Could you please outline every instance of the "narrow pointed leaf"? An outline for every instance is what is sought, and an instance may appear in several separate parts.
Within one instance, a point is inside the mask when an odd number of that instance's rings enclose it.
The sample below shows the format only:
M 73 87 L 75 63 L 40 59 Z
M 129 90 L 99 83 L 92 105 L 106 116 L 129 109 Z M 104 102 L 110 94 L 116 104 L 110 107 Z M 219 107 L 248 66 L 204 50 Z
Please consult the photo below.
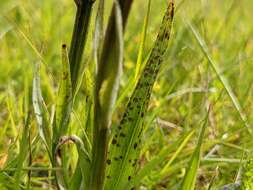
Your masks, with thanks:
M 207 125 L 209 112 L 208 112 L 200 131 L 200 133 L 198 139 L 197 145 L 192 156 L 190 161 L 185 175 L 182 183 L 179 189 L 180 190 L 194 190 L 197 177 L 197 171 L 199 167 L 200 163 L 201 150 L 202 144 L 203 141 L 206 128 Z
M 63 135 L 67 132 L 72 106 L 72 89 L 70 71 L 70 67 L 66 45 L 62 45 L 62 71 L 61 80 L 59 88 L 57 100 L 56 115 L 56 127 L 57 131 L 56 138 L 55 138 L 58 142 L 59 137 Z
M 171 145 L 162 149 L 156 156 L 145 165 L 144 166 L 131 181 L 131 186 L 135 186 L 141 183 L 141 180 L 147 176 L 150 175 L 150 171 L 156 170 L 155 169 L 156 167 L 162 164 L 170 154 L 175 151 L 175 152 L 171 158 L 170 158 L 168 163 L 166 164 L 166 168 L 162 169 L 165 170 L 166 172 L 166 170 L 173 161 L 174 161 L 178 154 L 178 147 L 182 147 L 181 150 L 189 141 L 193 134 L 194 134 L 195 130 L 193 130 L 185 134 Z M 158 176 L 159 180 L 162 180 L 162 176 Z
M 50 126 L 48 112 L 42 96 L 41 90 L 39 70 L 39 64 L 36 64 L 35 67 L 33 83 L 33 91 L 32 96 L 33 106 L 36 118 L 40 136 L 44 142 L 47 147 L 48 150 L 51 150 L 51 128 Z
M 147 13 L 144 20 L 143 30 L 141 36 L 141 41 L 139 49 L 138 57 L 136 67 L 135 79 L 137 80 L 138 79 L 141 68 L 141 67 L 143 60 L 143 53 L 145 45 L 146 37 L 147 33 L 148 23 L 150 15 L 151 4 L 151 0 L 149 0 L 148 3 L 148 8 Z
M 105 187 L 106 190 L 127 189 L 130 187 L 129 182 L 135 173 L 139 155 L 142 132 L 142 121 L 148 105 L 152 88 L 163 59 L 164 54 L 167 49 L 171 31 L 172 23 L 174 12 L 174 5 L 171 0 L 168 7 L 163 20 L 156 40 L 150 56 L 148 61 L 141 75 L 134 91 L 128 103 L 122 119 L 119 126 L 115 129 L 115 133 L 113 135 L 109 152 L 109 156 L 107 162 L 106 182 Z

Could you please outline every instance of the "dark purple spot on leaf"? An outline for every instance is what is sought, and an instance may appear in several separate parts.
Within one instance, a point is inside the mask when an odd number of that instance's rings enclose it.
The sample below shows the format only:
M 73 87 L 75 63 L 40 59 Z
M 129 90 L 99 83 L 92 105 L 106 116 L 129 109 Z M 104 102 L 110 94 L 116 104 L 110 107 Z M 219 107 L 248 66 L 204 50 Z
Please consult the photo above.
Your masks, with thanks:
M 109 165 L 111 164 L 111 160 L 109 158 L 107 161 L 108 166 Z
M 114 146 L 117 142 L 117 140 L 115 139 L 114 140 L 113 138 L 112 143 Z

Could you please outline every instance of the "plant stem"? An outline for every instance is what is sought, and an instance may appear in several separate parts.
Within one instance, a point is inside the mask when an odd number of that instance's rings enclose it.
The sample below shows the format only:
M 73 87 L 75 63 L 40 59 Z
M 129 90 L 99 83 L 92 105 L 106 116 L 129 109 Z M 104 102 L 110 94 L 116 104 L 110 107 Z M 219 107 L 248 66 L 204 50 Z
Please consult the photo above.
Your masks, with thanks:
M 89 190 L 102 190 L 104 185 L 105 172 L 106 166 L 107 153 L 108 145 L 108 137 L 109 133 L 110 121 L 108 117 L 104 115 L 101 109 L 99 102 L 98 97 L 95 97 L 94 119 L 93 140 L 92 164 L 91 175 Z M 110 16 L 105 36 L 101 58 L 102 62 L 107 59 L 112 52 L 116 47 L 116 43 L 114 43 L 116 40 L 116 36 L 114 32 L 116 27 L 116 15 L 114 10 L 115 8 L 115 3 Z M 122 21 L 123 29 L 125 28 L 128 16 L 133 0 L 119 0 L 119 4 L 121 11 L 122 17 Z M 97 83 L 100 84 L 101 77 L 100 74 L 104 75 L 103 74 L 103 70 L 98 71 Z M 96 86 L 95 92 L 98 92 L 101 86 Z M 101 65 L 104 67 L 105 65 Z
M 71 45 L 69 55 L 71 78 L 73 91 L 74 93 L 77 85 L 78 77 L 78 76 L 81 65 L 84 48 L 86 43 L 89 25 L 92 9 L 93 4 L 95 0 L 75 0 L 76 6 L 77 6 L 77 10 L 75 20 L 74 28 L 72 36 Z
M 128 17 L 131 7 L 133 0 L 119 0 L 119 4 L 122 12 L 122 14 L 123 28 L 124 30 L 127 22 Z

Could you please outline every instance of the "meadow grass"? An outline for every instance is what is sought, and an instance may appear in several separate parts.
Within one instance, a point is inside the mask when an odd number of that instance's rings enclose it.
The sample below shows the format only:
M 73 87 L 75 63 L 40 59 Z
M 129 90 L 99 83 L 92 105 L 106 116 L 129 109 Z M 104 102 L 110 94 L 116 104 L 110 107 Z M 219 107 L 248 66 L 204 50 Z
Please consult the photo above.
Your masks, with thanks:
M 252 96 L 253 68 L 251 56 L 253 52 L 252 37 L 252 16 L 253 2 L 249 0 L 238 1 L 234 0 L 215 1 L 199 0 L 194 1 L 184 0 L 175 0 L 175 11 L 171 37 L 169 42 L 162 45 L 168 46 L 150 96 L 151 89 L 135 95 L 142 100 L 141 107 L 146 116 L 140 121 L 142 125 L 130 122 L 122 126 L 127 127 L 124 131 L 125 140 L 120 140 L 119 146 L 124 145 L 120 152 L 117 148 L 111 148 L 110 144 L 114 144 L 114 134 L 122 134 L 118 130 L 124 113 L 131 113 L 132 107 L 127 106 L 136 90 L 136 86 L 152 56 L 152 50 L 168 1 L 162 0 L 153 0 L 149 2 L 143 0 L 133 1 L 127 24 L 122 26 L 127 16 L 115 7 L 114 13 L 113 28 L 106 33 L 108 20 L 110 20 L 112 0 L 105 2 L 104 10 L 100 0 L 94 3 L 86 38 L 83 42 L 84 52 L 82 45 L 71 45 L 72 34 L 75 21 L 76 7 L 74 1 L 55 1 L 0 0 L 0 176 L 0 189 L 83 189 L 101 189 L 105 182 L 105 189 L 126 189 L 134 187 L 138 189 L 177 189 L 188 190 L 221 189 L 228 184 L 234 187 L 241 183 L 244 189 L 252 189 L 252 142 Z M 141 142 L 138 146 L 138 152 L 135 152 L 135 142 L 130 142 L 140 130 L 142 134 Z M 128 162 L 136 159 L 137 170 L 129 169 Z M 115 43 L 101 45 L 104 35 Z M 118 164 L 114 164 L 113 158 L 119 159 L 123 152 L 125 158 Z M 132 108 L 136 111 L 132 115 L 137 118 L 138 109 Z M 109 175 L 117 176 L 112 183 Z M 109 72 L 102 69 L 108 64 Z M 73 62 L 79 62 L 72 69 Z M 108 156 L 104 151 L 109 150 Z M 244 178 L 248 182 L 241 182 Z

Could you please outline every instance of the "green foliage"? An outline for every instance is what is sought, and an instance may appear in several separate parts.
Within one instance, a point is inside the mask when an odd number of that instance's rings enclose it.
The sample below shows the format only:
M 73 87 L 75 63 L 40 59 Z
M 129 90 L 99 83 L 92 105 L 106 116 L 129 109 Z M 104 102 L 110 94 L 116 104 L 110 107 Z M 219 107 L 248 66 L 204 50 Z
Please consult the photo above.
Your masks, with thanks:
M 169 4 L 169 8 L 166 13 L 172 12 L 172 1 L 156 0 L 113 0 L 109 1 L 97 0 L 28 1 L 24 0 L 0 0 L 0 161 L 0 189 L 38 190 L 39 189 L 84 190 L 159 189 L 194 189 L 201 190 L 252 189 L 252 159 L 245 159 L 242 155 L 251 155 L 253 143 L 251 134 L 252 128 L 252 73 L 252 17 L 253 1 L 219 0 L 175 1 L 175 19 L 173 23 L 174 34 L 169 43 L 167 38 L 171 32 L 172 15 L 167 13 L 162 22 L 163 12 Z M 198 126 L 206 115 L 205 121 L 208 125 Z M 212 105 L 207 115 L 206 111 L 207 105 Z
M 155 81 L 158 72 L 162 62 L 163 62 L 163 57 L 168 45 L 168 41 L 170 37 L 171 30 L 174 12 L 174 4 L 170 2 L 166 12 L 162 23 L 156 40 L 150 56 L 148 61 L 145 66 L 141 75 L 138 81 L 134 91 L 128 103 L 122 119 L 119 125 L 115 130 L 115 132 L 112 136 L 111 145 L 109 149 L 109 154 L 107 162 L 108 166 L 108 170 L 106 175 L 107 179 L 105 189 L 130 189 L 129 181 L 130 181 L 136 171 L 136 168 L 141 147 L 141 142 L 143 130 L 143 118 L 146 113 L 149 102 L 151 91 Z
M 55 138 L 58 143 L 58 139 L 67 132 L 70 116 L 72 108 L 72 90 L 71 77 L 69 61 L 68 56 L 66 45 L 63 45 L 62 54 L 62 74 L 58 92 L 57 102 L 56 109 L 56 122 L 54 128 L 55 132 L 54 133 L 55 135 L 54 140 Z
M 52 144 L 52 128 L 49 122 L 49 114 L 44 101 L 43 97 L 42 97 L 40 77 L 39 70 L 40 65 L 36 63 L 35 67 L 33 83 L 33 91 L 32 96 L 34 111 L 37 120 L 39 131 L 40 136 L 44 142 L 49 152 L 50 152 Z
M 253 158 L 251 157 L 246 163 L 244 167 L 244 169 L 242 177 L 242 189 L 247 190 L 249 190 L 253 188 Z
M 178 189 L 183 190 L 194 190 L 195 188 L 196 181 L 198 172 L 199 164 L 200 166 L 201 149 L 203 141 L 208 119 L 209 111 L 208 112 L 208 113 L 204 120 L 204 122 L 200 130 L 200 134 L 199 135 L 197 144 L 193 154 L 190 161 L 185 175 L 180 188 Z
M 103 185 L 106 162 L 106 158 L 108 142 L 108 130 L 110 126 L 112 114 L 111 110 L 113 106 L 116 99 L 119 86 L 119 81 L 121 73 L 123 58 L 123 28 L 121 11 L 119 5 L 116 0 L 114 5 L 107 30 L 101 55 L 97 58 L 98 62 L 98 69 L 96 75 L 95 89 L 94 100 L 94 111 L 93 146 L 92 163 L 91 182 L 89 186 L 90 190 L 95 189 L 102 189 Z
M 138 172 L 136 176 L 134 176 L 132 180 L 130 182 L 132 186 L 134 186 L 139 185 L 142 179 L 149 175 L 149 172 L 153 170 L 159 165 L 163 163 L 166 158 L 171 153 L 175 151 L 172 156 L 166 164 L 159 174 L 160 175 L 155 176 L 156 179 L 151 179 L 154 181 L 152 182 L 158 181 L 164 177 L 168 172 L 169 171 L 167 171 L 173 162 L 178 156 L 178 154 L 180 154 L 182 150 L 189 141 L 190 139 L 193 135 L 195 130 L 193 130 L 185 134 L 180 138 L 176 141 L 170 146 L 164 148 Z

